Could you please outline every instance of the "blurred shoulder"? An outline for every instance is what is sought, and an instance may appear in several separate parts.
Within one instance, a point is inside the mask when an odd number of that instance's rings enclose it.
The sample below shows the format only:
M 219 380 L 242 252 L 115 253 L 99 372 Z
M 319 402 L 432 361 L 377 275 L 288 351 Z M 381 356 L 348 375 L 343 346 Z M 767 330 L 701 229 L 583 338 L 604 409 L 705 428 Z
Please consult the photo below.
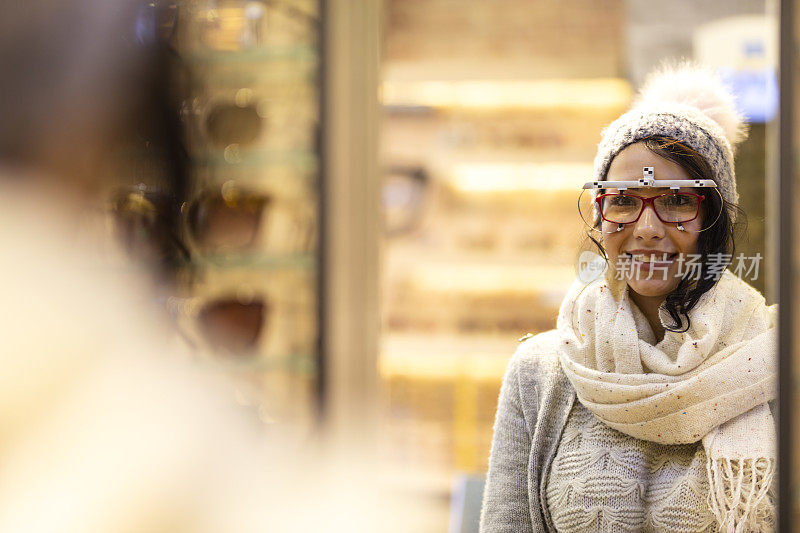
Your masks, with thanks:
M 522 375 L 539 375 L 560 370 L 558 351 L 559 334 L 557 330 L 553 329 L 534 335 L 528 334 L 522 338 L 512 359 L 512 363 L 516 365 L 518 372 Z

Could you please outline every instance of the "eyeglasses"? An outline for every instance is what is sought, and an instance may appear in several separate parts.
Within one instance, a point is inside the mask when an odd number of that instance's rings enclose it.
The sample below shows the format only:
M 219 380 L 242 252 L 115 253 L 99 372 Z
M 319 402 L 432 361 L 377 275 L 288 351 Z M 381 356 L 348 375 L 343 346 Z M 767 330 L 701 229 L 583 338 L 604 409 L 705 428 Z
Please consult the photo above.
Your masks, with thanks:
M 427 171 L 422 167 L 413 167 L 395 166 L 387 170 L 382 186 L 382 200 L 386 233 L 391 236 L 396 236 L 410 232 L 420 223 L 420 217 L 430 181 Z
M 302 80 L 289 80 L 261 84 L 257 90 L 247 87 L 232 88 L 211 86 L 204 89 L 206 94 L 185 99 L 180 106 L 181 117 L 186 125 L 187 145 L 190 151 L 199 157 L 206 156 L 209 150 L 225 150 L 228 157 L 232 156 L 228 150 L 305 150 L 312 148 L 316 139 L 318 116 L 316 93 L 313 85 Z
M 218 189 L 206 190 L 180 208 L 173 197 L 158 190 L 143 186 L 122 190 L 112 199 L 111 207 L 118 236 L 131 254 L 149 261 L 158 260 L 177 254 L 185 261 L 190 259 L 190 250 L 184 243 L 190 245 L 192 250 L 205 254 L 246 251 L 254 247 L 261 232 L 264 213 L 272 205 L 272 196 L 240 188 L 229 181 Z M 180 238 L 181 234 L 189 239 Z
M 111 201 L 110 209 L 114 219 L 117 236 L 129 254 L 148 263 L 154 263 L 164 266 L 187 261 L 190 254 L 176 233 L 174 221 L 178 218 L 178 204 L 172 196 L 160 190 L 140 186 L 124 189 L 116 193 Z
M 218 104 L 210 109 L 206 118 L 206 131 L 209 142 L 215 148 L 224 148 L 233 143 L 245 146 L 254 143 L 261 133 L 262 125 L 262 119 L 258 113 L 257 106 L 253 104 L 239 106 L 229 102 Z
M 629 224 L 638 221 L 646 205 L 651 205 L 660 221 L 664 223 L 686 223 L 698 217 L 701 202 L 705 199 L 705 196 L 692 193 L 677 193 L 673 192 L 654 196 L 649 198 L 627 193 L 608 193 L 600 195 L 596 199 L 603 220 L 616 224 Z
M 279 196 L 273 192 L 240 187 L 235 181 L 228 181 L 220 187 L 212 186 L 203 189 L 189 201 L 179 207 L 172 197 L 160 198 L 159 193 L 144 187 L 123 191 L 111 205 L 117 232 L 128 250 L 135 256 L 142 256 L 148 261 L 166 256 L 177 255 L 185 263 L 196 259 L 216 261 L 255 251 L 271 254 L 305 254 L 314 250 L 317 242 L 317 214 L 315 201 L 309 199 Z
M 271 198 L 265 195 L 240 189 L 229 183 L 218 190 L 206 191 L 188 204 L 187 222 L 190 244 L 203 253 L 213 253 L 223 251 L 243 251 L 252 247 L 261 228 L 264 209 L 270 205 Z
M 211 348 L 216 352 L 234 355 L 252 353 L 260 337 L 268 310 L 267 303 L 260 298 L 249 302 L 244 302 L 234 298 L 227 298 L 208 303 L 199 311 L 197 319 L 201 326 L 205 337 Z
M 316 351 L 317 312 L 316 281 L 313 274 L 292 269 L 275 269 L 267 276 L 254 270 L 207 269 L 191 278 L 191 294 L 167 296 L 162 302 L 186 342 L 202 356 L 215 356 L 230 360 L 250 360 L 264 365 L 281 364 L 306 364 L 299 360 Z
M 166 300 L 166 307 L 177 323 L 178 327 L 190 342 L 221 356 L 240 358 L 255 356 L 258 352 L 258 345 L 264 332 L 268 328 L 271 308 L 265 297 L 241 298 L 233 294 L 221 296 L 210 300 L 197 297 L 189 298 L 171 297 Z

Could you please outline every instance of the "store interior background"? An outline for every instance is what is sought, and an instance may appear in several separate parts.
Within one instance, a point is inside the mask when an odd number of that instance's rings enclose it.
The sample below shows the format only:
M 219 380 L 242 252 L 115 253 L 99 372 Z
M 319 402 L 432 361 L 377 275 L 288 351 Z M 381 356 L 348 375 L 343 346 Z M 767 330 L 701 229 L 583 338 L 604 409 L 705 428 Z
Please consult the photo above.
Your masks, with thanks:
M 386 175 L 383 193 L 389 231 L 382 247 L 380 373 L 387 395 L 386 418 L 393 461 L 419 489 L 442 501 L 465 496 L 468 502 L 487 467 L 496 401 L 504 368 L 520 336 L 554 328 L 559 304 L 576 273 L 579 251 L 586 248 L 586 230 L 575 207 L 581 185 L 592 175 L 592 162 L 602 129 L 628 108 L 645 74 L 665 59 L 693 58 L 727 71 L 774 76 L 774 21 L 764 1 L 671 2 L 619 1 L 524 2 L 520 1 L 388 0 L 385 6 L 385 35 L 381 75 L 381 164 Z M 736 254 L 762 255 L 761 270 L 753 285 L 765 292 L 773 251 L 767 246 L 765 213 L 767 136 L 778 102 L 763 98 L 761 113 L 751 111 L 750 137 L 738 148 L 736 172 L 742 207 L 748 214 L 748 229 L 737 243 Z M 415 213 L 413 222 L 406 222 L 402 208 Z M 769 77 L 770 92 L 776 96 L 776 80 Z M 425 191 L 417 199 L 414 186 Z

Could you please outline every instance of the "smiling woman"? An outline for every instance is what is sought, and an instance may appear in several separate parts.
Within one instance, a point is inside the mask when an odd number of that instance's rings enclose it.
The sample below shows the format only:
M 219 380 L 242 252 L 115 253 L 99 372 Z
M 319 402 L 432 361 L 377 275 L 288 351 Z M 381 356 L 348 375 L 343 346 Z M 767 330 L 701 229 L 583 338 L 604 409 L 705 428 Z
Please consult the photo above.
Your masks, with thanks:
M 616 278 L 624 278 L 630 290 L 630 297 L 645 315 L 659 340 L 663 338 L 665 329 L 658 315 L 658 309 L 668 296 L 677 290 L 683 278 L 683 268 L 689 256 L 697 254 L 699 237 L 705 223 L 719 222 L 719 209 L 712 205 L 719 195 L 710 190 L 704 195 L 695 193 L 696 189 L 684 188 L 668 193 L 669 189 L 648 187 L 635 190 L 637 194 L 612 189 L 597 198 L 600 205 L 601 250 L 607 255 Z M 607 176 L 608 181 L 626 180 L 645 167 L 653 168 L 658 180 L 690 180 L 693 176 L 682 166 L 693 151 L 681 143 L 649 140 L 628 145 L 618 153 L 610 165 Z M 662 151 L 665 144 L 672 149 L 673 160 L 666 159 L 649 148 Z M 684 304 L 682 309 L 687 310 L 692 307 Z
M 712 72 L 685 63 L 653 74 L 634 107 L 606 128 L 595 159 L 593 181 L 586 184 L 595 197 L 595 215 L 590 236 L 607 261 L 606 275 L 589 281 L 576 279 L 561 305 L 556 329 L 524 340 L 511 360 L 501 390 L 481 519 L 481 531 L 646 531 L 668 532 L 774 530 L 775 431 L 772 413 L 776 369 L 775 306 L 767 306 L 762 294 L 725 269 L 734 250 L 734 224 L 738 212 L 732 148 L 741 137 L 741 124 L 729 93 Z M 692 258 L 697 268 L 685 268 Z
M 659 216 L 660 210 L 654 205 L 655 211 L 641 207 L 637 220 L 630 219 L 623 227 L 603 215 L 595 221 L 595 228 L 601 231 L 599 240 L 592 239 L 609 262 L 615 278 L 626 278 L 631 289 L 631 297 L 646 315 L 660 340 L 664 330 L 658 317 L 658 310 L 661 304 L 671 320 L 665 329 L 687 331 L 692 321 L 687 313 L 696 305 L 699 298 L 714 286 L 718 278 L 710 270 L 720 271 L 720 266 L 711 262 L 710 258 L 732 257 L 735 250 L 735 220 L 744 223 L 746 216 L 730 197 L 725 201 L 717 188 L 681 188 L 679 192 L 695 195 L 696 207 L 677 210 L 681 219 Z M 612 161 L 607 174 L 609 180 L 615 180 L 636 174 L 645 162 L 654 169 L 659 180 L 678 179 L 702 180 L 713 179 L 714 172 L 704 157 L 686 144 L 667 137 L 656 135 L 625 147 Z M 656 254 L 655 258 L 659 260 L 665 251 L 679 254 L 667 265 L 656 264 L 649 267 L 638 262 L 644 259 L 643 255 Z M 630 234 L 629 229 L 638 233 L 622 245 L 630 248 L 619 249 L 619 241 Z M 648 188 L 636 190 L 640 194 L 655 195 L 663 190 Z M 661 245 L 650 247 L 640 245 L 645 241 L 658 241 Z M 689 199 L 682 203 L 694 205 Z

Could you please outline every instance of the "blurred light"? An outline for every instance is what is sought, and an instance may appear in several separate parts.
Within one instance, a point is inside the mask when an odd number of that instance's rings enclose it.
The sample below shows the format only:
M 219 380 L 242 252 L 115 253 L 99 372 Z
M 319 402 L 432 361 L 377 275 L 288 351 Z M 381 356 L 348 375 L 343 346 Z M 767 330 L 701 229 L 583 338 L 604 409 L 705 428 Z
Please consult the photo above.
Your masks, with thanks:
M 593 165 L 586 163 L 571 163 L 552 162 L 548 163 L 503 163 L 487 164 L 469 163 L 456 165 L 447 181 L 456 190 L 463 193 L 496 193 L 542 191 L 574 191 L 579 193 L 584 183 L 590 180 L 593 173 Z
M 564 295 L 575 278 L 574 269 L 569 265 L 532 264 L 528 262 L 513 264 L 460 263 L 456 268 L 452 262 L 430 260 L 418 266 L 410 276 L 412 288 L 422 293 L 433 294 L 441 293 L 496 294 L 502 293 L 537 294 L 561 287 Z
M 226 162 L 233 164 L 241 162 L 241 155 L 238 143 L 234 143 L 227 146 L 224 151 L 224 158 Z
M 384 105 L 397 106 L 423 106 L 443 108 L 465 108 L 488 109 L 507 108 L 544 109 L 575 109 L 580 110 L 593 109 L 626 108 L 630 102 L 632 93 L 630 85 L 626 80 L 614 78 L 592 79 L 559 79 L 524 81 L 384 81 L 381 92 Z
M 461 351 L 453 352 L 446 349 L 439 351 L 430 350 L 425 352 L 425 346 L 415 346 L 415 351 L 411 351 L 405 346 L 392 340 L 386 340 L 378 364 L 381 375 L 387 377 L 402 377 L 423 380 L 451 380 L 457 377 L 467 377 L 478 380 L 486 380 L 494 382 L 502 378 L 508 363 L 507 357 L 498 357 L 496 352 L 483 353 L 476 351 Z
M 725 17 L 697 27 L 693 35 L 694 57 L 701 63 L 715 68 L 730 87 L 736 98 L 736 106 L 749 122 L 767 122 L 773 119 L 777 112 L 779 96 L 777 78 L 777 22 L 773 17 L 762 14 Z
M 773 120 L 777 115 L 779 100 L 779 92 L 777 74 L 774 68 L 768 67 L 758 71 L 738 71 L 730 69 L 720 69 L 720 74 L 722 78 L 731 88 L 736 97 L 736 106 L 747 122 L 752 123 L 764 123 Z

